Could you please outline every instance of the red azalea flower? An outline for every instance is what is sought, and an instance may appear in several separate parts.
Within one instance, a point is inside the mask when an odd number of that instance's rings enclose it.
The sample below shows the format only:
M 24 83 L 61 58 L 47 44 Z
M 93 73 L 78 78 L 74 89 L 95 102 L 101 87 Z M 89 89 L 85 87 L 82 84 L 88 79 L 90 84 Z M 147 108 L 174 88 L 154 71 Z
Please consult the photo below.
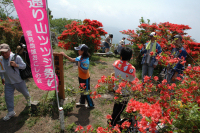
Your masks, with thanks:
M 86 88 L 85 83 L 80 83 L 79 89 L 80 88 L 85 89 Z
M 126 85 L 126 83 L 125 82 L 121 82 L 120 84 L 119 82 L 119 87 L 125 87 Z
M 177 77 L 177 80 L 183 80 L 179 77 Z
M 80 124 L 75 130 L 75 132 L 79 131 L 84 129 Z
M 112 119 L 112 116 L 111 115 L 107 115 L 106 118 L 107 119 Z
M 116 100 L 120 97 L 115 96 L 114 99 Z
M 124 129 L 130 127 L 131 123 L 127 121 L 126 121 L 122 123 L 121 127 Z
M 98 89 L 100 86 L 98 83 L 95 87 L 95 89 Z
M 167 80 L 165 78 L 162 82 L 162 84 L 166 84 L 167 82 Z
M 144 76 L 144 83 L 145 83 L 151 79 L 152 78 L 148 76 Z
M 150 56 L 153 56 L 154 54 L 153 50 L 151 53 L 150 51 Z
M 97 92 L 95 91 L 94 90 L 93 95 L 97 95 Z
M 101 83 L 101 80 L 98 80 L 98 83 Z
M 180 64 L 184 65 L 186 62 L 187 61 L 182 61 Z
M 101 95 L 100 94 L 97 95 L 100 99 Z
M 154 76 L 154 80 L 157 81 L 158 80 L 158 76 Z
M 90 125 L 87 126 L 87 131 L 91 130 L 89 129 L 93 130 L 92 126 Z

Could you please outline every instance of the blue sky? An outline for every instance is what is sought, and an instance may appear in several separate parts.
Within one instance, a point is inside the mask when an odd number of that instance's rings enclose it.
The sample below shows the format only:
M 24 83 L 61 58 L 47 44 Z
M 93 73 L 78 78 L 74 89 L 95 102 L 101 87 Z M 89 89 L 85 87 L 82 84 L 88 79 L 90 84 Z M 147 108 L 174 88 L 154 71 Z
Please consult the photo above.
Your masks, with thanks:
M 167 22 L 179 24 L 189 25 L 192 29 L 185 31 L 193 38 L 198 42 L 200 42 L 200 14 L 199 16 L 200 10 L 200 0 L 142 0 L 48 0 L 48 5 L 52 12 L 54 18 L 60 18 L 79 19 L 83 20 L 86 18 L 93 20 L 98 20 L 104 25 L 105 29 L 110 34 L 114 28 L 116 32 L 129 29 L 136 30 L 139 24 L 139 20 L 142 16 L 145 20 L 150 18 L 151 23 L 155 22 L 158 23 L 163 22 Z M 115 32 L 114 37 L 119 37 L 115 40 L 121 40 L 120 36 L 115 36 L 115 34 L 120 34 L 122 37 L 121 33 L 116 33 Z M 107 28 L 111 26 L 112 28 Z

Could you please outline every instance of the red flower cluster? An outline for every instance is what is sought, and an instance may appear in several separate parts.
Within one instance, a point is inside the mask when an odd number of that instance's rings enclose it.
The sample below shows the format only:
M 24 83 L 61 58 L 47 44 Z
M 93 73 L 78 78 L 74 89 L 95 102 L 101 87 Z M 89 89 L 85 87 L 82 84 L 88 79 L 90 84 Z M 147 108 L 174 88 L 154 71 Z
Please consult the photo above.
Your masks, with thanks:
M 136 114 L 143 117 L 139 118 L 137 124 L 141 132 L 146 132 L 147 127 L 151 133 L 157 131 L 157 125 L 159 121 L 162 125 L 166 125 L 167 131 L 172 132 L 175 130 L 178 132 L 185 132 L 198 131 L 200 123 L 199 122 L 200 115 L 199 111 L 200 103 L 200 66 L 195 66 L 193 67 L 189 66 L 184 70 L 184 74 L 182 75 L 183 79 L 177 77 L 179 84 L 171 83 L 173 84 L 168 84 L 166 79 L 160 82 L 159 81 L 157 76 L 153 77 L 154 82 L 152 82 L 151 77 L 145 76 L 144 79 L 144 83 L 142 83 L 137 78 L 133 81 L 131 83 L 127 81 L 122 79 L 122 83 L 118 83 L 118 79 L 114 77 L 110 77 L 102 76 L 95 88 L 99 91 L 95 91 L 94 95 L 96 96 L 99 94 L 96 92 L 107 92 L 108 88 L 99 84 L 105 84 L 116 83 L 119 89 L 115 90 L 116 94 L 118 95 L 114 97 L 115 100 L 120 101 L 122 88 L 126 88 L 126 90 L 130 92 L 131 99 L 128 103 L 126 110 L 126 112 L 132 114 Z M 144 40 L 152 31 L 156 31 L 157 35 L 157 41 L 161 46 L 163 51 L 162 55 L 157 55 L 157 59 L 162 61 L 164 65 L 180 63 L 185 64 L 186 62 L 184 58 L 179 59 L 171 55 L 171 49 L 174 48 L 172 37 L 177 34 L 186 35 L 183 30 L 190 29 L 190 27 L 186 25 L 182 25 L 174 24 L 167 22 L 165 23 L 155 24 L 142 24 L 138 27 L 143 29 L 143 32 L 136 31 L 132 30 L 122 31 L 122 33 L 131 36 L 127 39 L 131 41 L 140 49 L 144 46 L 141 44 L 141 40 Z M 189 36 L 183 36 L 184 47 L 191 56 L 196 60 L 199 58 L 200 43 L 193 42 Z M 110 127 L 104 128 L 99 126 L 96 131 L 99 133 L 106 133 L 121 132 L 118 124 L 114 128 Z M 126 122 L 121 125 L 121 127 L 124 129 L 128 128 L 130 123 Z M 111 119 L 111 115 L 107 115 L 107 119 Z
M 153 78 L 157 84 L 153 84 L 149 76 L 145 77 L 145 83 L 141 83 L 138 79 L 136 79 L 130 83 L 125 80 L 118 84 L 118 88 L 115 92 L 121 94 L 122 87 L 126 87 L 130 94 L 133 98 L 129 101 L 126 110 L 126 112 L 131 114 L 136 112 L 142 116 L 139 120 L 137 124 L 141 132 L 146 132 L 147 127 L 151 133 L 157 131 L 157 123 L 160 122 L 162 126 L 163 124 L 167 125 L 169 130 L 173 131 L 173 125 L 177 120 L 180 125 L 180 121 L 183 119 L 179 116 L 183 116 L 182 111 L 186 111 L 192 108 L 196 103 L 200 108 L 200 96 L 199 92 L 200 88 L 200 66 L 190 67 L 189 65 L 184 72 L 184 78 L 180 80 L 181 84 L 177 85 L 175 83 L 171 84 L 167 84 L 167 80 L 165 78 L 160 84 L 158 81 L 158 77 L 156 76 Z M 114 128 L 108 127 L 109 128 L 98 127 L 97 132 L 108 133 L 117 132 L 121 132 L 119 129 L 120 125 L 116 125 Z M 100 80 L 98 80 L 98 87 L 95 89 L 102 90 L 100 83 L 107 84 L 111 77 L 102 76 Z M 128 128 L 130 123 L 126 122 L 120 126 L 124 129 Z M 192 130 L 199 126 L 194 122 L 194 127 L 191 127 Z M 121 98 L 119 94 L 119 96 L 115 96 L 114 100 L 118 100 Z M 146 102 L 142 102 L 138 100 L 142 99 L 140 98 L 149 100 Z M 119 81 L 112 76 L 113 82 L 117 82 Z M 111 115 L 107 115 L 106 119 L 112 119 Z M 96 91 L 95 90 L 95 95 L 98 95 Z M 184 110 L 183 108 L 188 108 Z M 176 121 L 173 120 L 176 119 Z
M 172 49 L 173 48 L 175 47 L 172 39 L 174 35 L 179 34 L 183 36 L 182 44 L 183 42 L 184 46 L 185 50 L 186 48 L 187 53 L 191 55 L 192 59 L 193 57 L 196 61 L 200 52 L 200 43 L 194 42 L 191 38 L 190 36 L 186 36 L 187 33 L 183 32 L 186 30 L 191 29 L 188 25 L 179 24 L 175 24 L 167 22 L 165 22 L 163 23 L 155 24 L 157 23 L 149 24 L 143 23 L 138 26 L 141 29 L 136 30 L 136 31 L 128 29 L 129 30 L 125 31 L 127 30 L 119 31 L 123 34 L 129 35 L 129 38 L 126 39 L 132 42 L 132 43 L 140 49 L 143 47 L 144 40 L 148 41 L 148 37 L 151 32 L 155 31 L 157 34 L 157 42 L 161 45 L 162 49 L 162 51 L 165 55 L 165 57 L 169 56 L 170 53 Z M 191 58 L 190 60 L 190 64 L 192 62 Z
M 80 88 L 85 89 L 86 88 L 85 83 L 80 83 L 79 89 Z
M 63 33 L 57 38 L 61 41 L 58 43 L 58 46 L 63 48 L 67 50 L 74 47 L 78 46 L 80 44 L 86 44 L 90 49 L 90 54 L 92 54 L 96 48 L 96 50 L 97 50 L 101 43 L 101 36 L 103 36 L 107 34 L 101 27 L 103 27 L 102 23 L 96 20 L 85 19 L 81 25 L 79 22 L 73 21 L 72 23 L 65 26 L 66 28 L 67 29 L 63 31 Z
M 22 29 L 20 23 L 20 21 L 16 19 L 11 19 L 9 18 L 5 20 L 0 20 L 0 35 L 1 39 L 0 42 L 2 43 L 6 43 L 10 45 L 11 49 L 16 49 L 17 46 L 20 38 L 23 34 Z

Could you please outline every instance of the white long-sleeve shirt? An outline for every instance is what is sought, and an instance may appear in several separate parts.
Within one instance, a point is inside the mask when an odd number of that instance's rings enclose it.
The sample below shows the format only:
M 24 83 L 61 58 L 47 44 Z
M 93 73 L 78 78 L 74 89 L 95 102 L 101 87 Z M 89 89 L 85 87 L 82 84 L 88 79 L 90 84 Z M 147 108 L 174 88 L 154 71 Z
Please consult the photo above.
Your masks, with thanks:
M 5 83 L 13 84 L 22 82 L 23 81 L 20 76 L 19 69 L 25 69 L 26 67 L 26 65 L 21 57 L 18 54 L 16 57 L 15 63 L 19 65 L 19 67 L 14 67 L 15 71 L 13 69 L 10 65 L 10 62 L 12 58 L 14 55 L 15 54 L 11 53 L 9 58 L 8 59 L 4 59 L 3 56 L 0 56 L 0 58 L 3 58 L 3 63 L 5 70 L 5 72 L 0 73 L 1 75 L 1 79 L 4 79 L 5 77 Z
M 135 78 L 135 77 L 129 74 L 123 72 L 114 67 L 115 73 L 115 78 L 118 78 L 119 79 L 119 84 L 120 83 L 122 79 L 132 82 Z M 122 92 L 122 95 L 129 95 L 129 91 L 125 88 L 123 88 L 121 92 Z M 118 87 L 115 83 L 115 87 L 113 88 L 115 91 L 119 88 Z M 121 78 L 120 79 L 117 77 L 120 76 Z

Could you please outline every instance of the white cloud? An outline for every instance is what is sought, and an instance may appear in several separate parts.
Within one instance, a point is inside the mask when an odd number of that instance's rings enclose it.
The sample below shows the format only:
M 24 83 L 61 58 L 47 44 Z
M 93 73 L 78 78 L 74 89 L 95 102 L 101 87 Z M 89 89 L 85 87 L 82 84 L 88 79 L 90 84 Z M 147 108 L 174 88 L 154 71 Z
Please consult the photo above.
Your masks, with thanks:
M 77 9 L 77 6 L 71 3 L 67 0 L 59 0 L 55 1 L 59 3 L 57 4 L 58 6 L 57 8 L 60 9 L 58 7 L 61 6 L 59 7 L 63 7 L 73 9 Z
M 140 0 L 142 1 L 134 0 L 128 0 L 124 1 L 120 0 L 80 0 L 49 0 L 49 7 L 52 11 L 54 18 L 62 18 L 64 17 L 74 19 L 80 19 L 82 20 L 86 18 L 93 19 L 97 20 L 103 23 L 104 26 L 110 26 L 119 28 L 121 30 L 134 29 L 135 31 L 139 23 L 139 19 L 143 16 L 145 20 L 150 18 L 151 23 L 156 22 L 156 23 L 169 21 L 168 22 L 179 24 L 189 25 L 192 29 L 187 32 L 198 41 L 200 42 L 199 34 L 200 28 L 199 24 L 200 20 L 199 14 L 200 10 L 199 6 L 200 2 L 199 0 L 189 0 L 191 1 L 183 0 L 164 0 L 160 1 L 156 0 Z

